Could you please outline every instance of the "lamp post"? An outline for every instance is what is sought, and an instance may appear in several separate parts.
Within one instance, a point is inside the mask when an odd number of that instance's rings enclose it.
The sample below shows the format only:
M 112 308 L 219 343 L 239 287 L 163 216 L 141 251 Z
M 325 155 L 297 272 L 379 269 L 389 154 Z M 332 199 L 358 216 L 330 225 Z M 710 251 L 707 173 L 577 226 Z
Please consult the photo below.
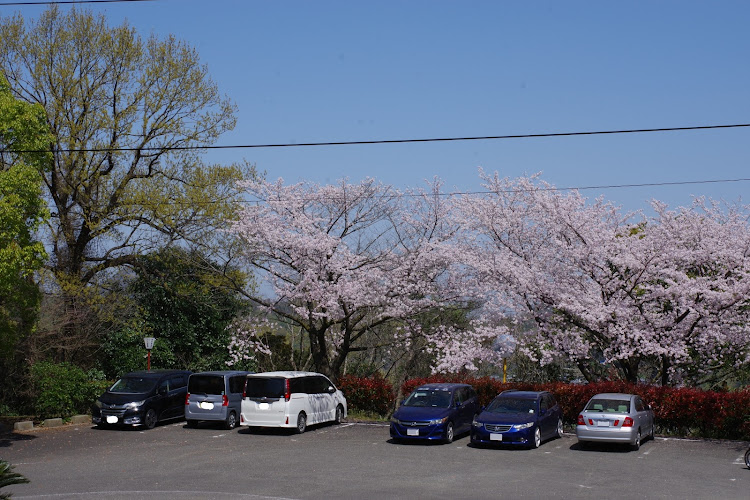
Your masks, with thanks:
M 145 347 L 147 350 L 147 371 L 150 371 L 151 359 L 151 350 L 153 347 L 155 342 L 155 338 L 153 337 L 145 337 L 144 340 Z

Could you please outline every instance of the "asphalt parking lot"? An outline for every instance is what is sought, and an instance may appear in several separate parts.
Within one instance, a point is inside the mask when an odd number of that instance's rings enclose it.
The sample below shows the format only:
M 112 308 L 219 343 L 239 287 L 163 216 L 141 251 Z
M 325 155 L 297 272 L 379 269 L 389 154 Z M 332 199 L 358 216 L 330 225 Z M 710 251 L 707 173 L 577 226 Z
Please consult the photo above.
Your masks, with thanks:
M 318 499 L 341 498 L 572 498 L 595 499 L 640 498 L 689 499 L 750 499 L 750 473 L 741 458 L 749 443 L 730 441 L 709 441 L 658 438 L 644 443 L 639 452 L 605 444 L 583 451 L 572 434 L 542 444 L 539 449 L 473 449 L 464 435 L 451 444 L 393 444 L 385 424 L 351 423 L 313 427 L 301 436 L 270 429 L 225 431 L 209 425 L 190 430 L 183 422 L 160 425 L 152 430 L 102 430 L 86 425 L 8 434 L 0 437 L 0 457 L 11 462 L 31 483 L 3 488 L 0 493 L 13 493 L 13 499 L 165 498 L 170 499 L 241 498 L 250 499 L 273 498 Z

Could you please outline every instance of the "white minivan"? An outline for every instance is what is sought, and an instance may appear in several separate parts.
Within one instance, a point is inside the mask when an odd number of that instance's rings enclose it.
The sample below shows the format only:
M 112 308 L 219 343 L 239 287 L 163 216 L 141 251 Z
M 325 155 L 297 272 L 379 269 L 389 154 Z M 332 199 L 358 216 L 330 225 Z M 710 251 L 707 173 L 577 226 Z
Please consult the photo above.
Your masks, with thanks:
M 303 433 L 308 425 L 332 421 L 338 425 L 347 414 L 347 404 L 344 396 L 327 377 L 319 373 L 296 371 L 276 371 L 247 375 L 241 408 L 240 426 L 295 428 L 297 433 Z

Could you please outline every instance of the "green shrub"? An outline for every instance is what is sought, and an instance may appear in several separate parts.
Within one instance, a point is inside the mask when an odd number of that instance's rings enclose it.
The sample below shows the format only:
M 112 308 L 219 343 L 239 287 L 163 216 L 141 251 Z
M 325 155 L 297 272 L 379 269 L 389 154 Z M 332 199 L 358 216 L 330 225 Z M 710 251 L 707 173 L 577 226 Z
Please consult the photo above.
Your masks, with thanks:
M 88 413 L 90 406 L 100 394 L 104 391 L 108 384 L 103 378 L 101 372 L 84 372 L 81 368 L 69 363 L 62 363 L 40 362 L 32 365 L 31 374 L 36 395 L 33 409 L 40 418 L 68 417 L 77 414 Z
M 22 475 L 13 471 L 13 466 L 6 461 L 0 459 L 0 488 L 16 484 L 29 483 L 29 480 Z M 11 499 L 11 494 L 4 494 L 0 493 L 0 499 Z

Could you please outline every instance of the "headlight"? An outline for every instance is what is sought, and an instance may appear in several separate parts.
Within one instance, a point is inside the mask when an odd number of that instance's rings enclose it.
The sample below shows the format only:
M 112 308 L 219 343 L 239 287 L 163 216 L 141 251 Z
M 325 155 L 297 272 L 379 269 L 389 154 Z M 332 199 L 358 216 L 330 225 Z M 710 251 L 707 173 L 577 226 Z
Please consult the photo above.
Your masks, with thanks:
M 434 419 L 429 422 L 430 425 L 436 425 L 444 423 L 448 420 L 448 417 L 444 417 L 440 419 Z
M 400 424 L 400 423 L 399 419 L 395 418 L 396 417 L 391 417 L 389 421 L 395 424 Z
M 480 422 L 478 422 L 476 416 L 475 416 L 472 422 L 473 427 L 482 428 L 483 424 Z
M 98 398 L 95 402 L 95 404 L 98 408 L 102 408 L 102 403 Z
M 517 424 L 513 426 L 514 429 L 519 430 L 526 429 L 531 427 L 535 424 L 533 422 L 530 422 L 522 424 Z
M 142 401 L 126 403 L 128 404 L 124 405 L 128 408 L 136 408 L 144 404 L 146 400 L 142 400 Z

